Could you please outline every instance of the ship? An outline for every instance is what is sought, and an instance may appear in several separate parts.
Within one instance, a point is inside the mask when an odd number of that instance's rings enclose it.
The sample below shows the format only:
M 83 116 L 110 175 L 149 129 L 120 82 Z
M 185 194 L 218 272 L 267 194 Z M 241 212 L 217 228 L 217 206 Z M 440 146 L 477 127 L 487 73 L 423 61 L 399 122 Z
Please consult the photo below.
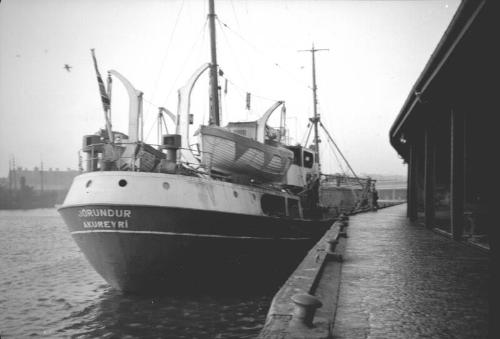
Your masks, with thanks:
M 111 70 L 107 73 L 125 85 L 129 98 L 129 124 L 127 133 L 112 130 L 110 114 L 110 88 L 106 89 L 98 69 L 94 51 L 92 53 L 103 105 L 105 127 L 98 133 L 83 136 L 82 152 L 86 155 L 84 173 L 75 178 L 62 206 L 58 209 L 76 243 L 95 270 L 114 288 L 127 293 L 177 291 L 181 289 L 196 290 L 218 287 L 227 291 L 282 282 L 341 213 L 349 213 L 365 204 L 374 183 L 369 178 L 341 175 L 326 175 L 320 170 L 318 130 L 322 125 L 315 105 L 309 128 L 314 129 L 314 142 L 310 146 L 286 144 L 283 128 L 273 128 L 268 125 L 268 118 L 277 111 L 285 120 L 286 110 L 284 101 L 277 101 L 255 121 L 231 122 L 222 127 L 220 123 L 219 90 L 219 69 L 215 47 L 214 2 L 209 0 L 209 18 L 211 31 L 211 62 L 202 65 L 178 92 L 178 109 L 176 115 L 164 108 L 159 109 L 159 126 L 167 114 L 176 127 L 175 133 L 162 135 L 160 144 L 156 145 L 144 142 L 141 131 L 142 109 L 142 94 L 119 72 Z M 190 136 L 191 121 L 191 93 L 201 75 L 209 71 L 210 115 L 208 124 L 199 126 L 196 132 L 197 142 Z

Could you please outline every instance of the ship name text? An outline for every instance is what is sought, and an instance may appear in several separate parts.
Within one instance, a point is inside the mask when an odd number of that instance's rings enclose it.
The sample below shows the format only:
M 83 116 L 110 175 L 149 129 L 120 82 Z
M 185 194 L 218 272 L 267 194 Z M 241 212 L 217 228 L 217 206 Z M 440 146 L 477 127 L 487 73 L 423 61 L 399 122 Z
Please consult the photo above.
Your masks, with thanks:
M 127 229 L 128 227 L 128 222 L 129 221 L 126 220 L 122 221 L 83 221 L 83 227 L 86 228 L 100 228 L 119 229 Z
M 78 212 L 78 217 L 82 219 L 93 218 L 100 218 L 104 217 L 109 218 L 119 218 L 123 220 L 82 220 L 83 227 L 89 229 L 89 228 L 108 229 L 127 229 L 129 225 L 127 219 L 131 217 L 132 211 L 128 209 L 95 208 L 91 209 L 85 208 L 87 209 L 80 209 Z
M 126 209 L 105 209 L 100 208 L 96 209 L 81 209 L 78 214 L 78 217 L 82 218 L 95 217 L 111 217 L 126 218 L 130 218 L 131 216 L 131 212 L 133 211 Z

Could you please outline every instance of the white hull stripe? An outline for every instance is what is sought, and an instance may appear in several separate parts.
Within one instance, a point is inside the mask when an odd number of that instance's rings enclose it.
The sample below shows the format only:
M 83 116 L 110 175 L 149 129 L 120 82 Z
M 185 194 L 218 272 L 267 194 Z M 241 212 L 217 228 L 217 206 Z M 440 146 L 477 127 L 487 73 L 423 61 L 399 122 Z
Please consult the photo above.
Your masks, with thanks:
M 216 235 L 206 234 L 184 233 L 167 232 L 151 231 L 141 231 L 119 230 L 86 230 L 82 231 L 74 231 L 70 234 L 78 234 L 101 233 L 114 233 L 137 234 L 145 234 L 160 235 L 179 236 L 183 236 L 205 238 L 216 238 L 239 239 L 267 240 L 309 240 L 311 239 L 306 237 L 296 238 L 289 238 L 291 237 L 283 238 L 257 237 L 243 236 Z

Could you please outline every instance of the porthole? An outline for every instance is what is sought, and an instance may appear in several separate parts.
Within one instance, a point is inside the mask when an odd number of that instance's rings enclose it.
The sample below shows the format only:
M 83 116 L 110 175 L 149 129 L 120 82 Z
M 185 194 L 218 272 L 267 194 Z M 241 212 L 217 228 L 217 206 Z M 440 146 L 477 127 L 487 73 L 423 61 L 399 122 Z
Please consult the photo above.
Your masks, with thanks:
M 235 191 L 233 191 L 233 193 L 234 197 L 238 197 L 238 193 Z
M 168 182 L 164 182 L 162 185 L 165 190 L 168 190 L 170 188 L 170 184 Z
M 89 188 L 91 185 L 92 184 L 92 180 L 88 180 L 85 186 L 87 187 L 85 188 Z
M 125 179 L 121 179 L 118 184 L 119 184 L 120 187 L 125 187 L 127 185 L 127 181 Z

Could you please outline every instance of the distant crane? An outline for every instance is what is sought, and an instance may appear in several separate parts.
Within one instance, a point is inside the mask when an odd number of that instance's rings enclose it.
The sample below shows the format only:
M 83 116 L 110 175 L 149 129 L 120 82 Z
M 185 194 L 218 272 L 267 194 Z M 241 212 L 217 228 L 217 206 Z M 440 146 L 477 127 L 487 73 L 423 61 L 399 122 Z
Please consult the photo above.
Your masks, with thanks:
M 70 69 L 73 67 L 68 64 L 65 64 L 64 67 L 65 70 L 66 68 L 66 71 L 70 72 Z

